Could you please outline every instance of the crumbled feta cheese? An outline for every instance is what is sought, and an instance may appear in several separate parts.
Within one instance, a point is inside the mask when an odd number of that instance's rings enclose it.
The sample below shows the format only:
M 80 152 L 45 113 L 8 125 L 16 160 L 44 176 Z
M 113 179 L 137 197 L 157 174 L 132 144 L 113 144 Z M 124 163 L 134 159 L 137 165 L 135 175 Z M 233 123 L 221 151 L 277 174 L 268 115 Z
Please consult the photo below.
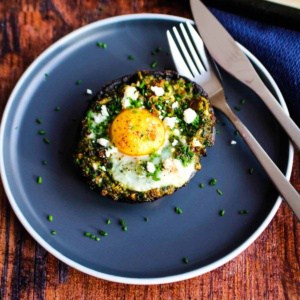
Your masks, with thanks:
M 180 134 L 179 128 L 178 130 L 177 128 L 173 130 L 173 134 L 177 136 L 181 135 Z
M 109 157 L 113 154 L 118 152 L 117 148 L 116 147 L 112 147 L 108 149 L 105 151 L 105 156 L 108 157 Z
M 230 144 L 233 145 L 237 144 L 238 143 L 234 140 L 231 140 Z
M 95 138 L 95 134 L 92 132 L 86 137 L 89 139 L 94 139 Z
M 106 117 L 110 116 L 109 115 L 106 105 L 102 105 L 101 108 L 101 114 Z
M 103 169 L 101 170 L 106 171 L 106 167 L 105 166 L 101 166 L 100 169 Z
M 200 141 L 198 139 L 194 138 L 193 138 L 192 142 L 192 146 L 195 147 L 201 147 L 202 145 Z
M 189 108 L 185 110 L 184 113 L 184 121 L 188 124 L 192 123 L 195 119 L 197 116 L 197 114 L 193 109 Z
M 178 144 L 178 140 L 175 139 L 172 143 L 172 146 L 176 146 Z
M 177 159 L 172 158 L 168 158 L 164 161 L 163 165 L 165 170 L 169 172 L 174 173 L 176 172 L 182 168 L 182 166 L 181 162 Z
M 102 123 L 109 115 L 109 113 L 108 113 L 106 105 L 102 105 L 101 108 L 101 113 L 95 114 L 94 115 L 94 120 L 96 124 Z
M 130 106 L 131 106 L 131 104 L 130 100 L 134 100 L 134 101 L 138 99 L 139 95 L 139 93 L 135 87 L 131 86 L 126 86 L 124 93 L 123 99 L 121 101 L 123 110 L 124 109 L 125 109 Z
M 147 162 L 147 166 L 146 167 L 148 172 L 150 173 L 154 173 L 155 171 L 155 165 L 151 162 Z
M 173 110 L 179 107 L 179 103 L 177 101 L 172 103 L 172 108 Z
M 108 147 L 110 143 L 109 140 L 108 140 L 104 138 L 99 138 L 97 141 L 100 145 L 104 147 Z
M 96 170 L 98 169 L 99 163 L 95 162 L 92 164 L 93 169 Z
M 164 89 L 161 87 L 155 86 L 151 86 L 151 92 L 152 90 L 155 94 L 155 95 L 159 97 L 159 96 L 163 96 L 164 94 Z
M 166 126 L 170 127 L 171 129 L 175 127 L 175 125 L 178 121 L 176 117 L 167 117 L 165 118 L 164 118 L 163 122 L 164 122 Z
M 91 89 L 86 89 L 86 93 L 85 91 L 86 95 L 92 95 L 93 93 Z

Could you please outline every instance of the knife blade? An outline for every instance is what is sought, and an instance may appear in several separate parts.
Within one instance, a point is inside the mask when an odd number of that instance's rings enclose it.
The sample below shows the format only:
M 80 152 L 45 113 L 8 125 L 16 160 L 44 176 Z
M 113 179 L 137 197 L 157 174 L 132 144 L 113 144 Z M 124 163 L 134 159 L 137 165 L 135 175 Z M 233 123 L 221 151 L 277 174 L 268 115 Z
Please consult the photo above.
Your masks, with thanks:
M 286 113 L 272 94 L 265 85 L 246 56 L 238 46 L 235 41 L 231 36 L 213 15 L 200 0 L 190 0 L 190 4 L 195 23 L 207 50 L 216 63 L 231 75 L 254 91 L 264 102 L 288 135 L 292 142 L 300 149 L 300 130 L 292 119 Z

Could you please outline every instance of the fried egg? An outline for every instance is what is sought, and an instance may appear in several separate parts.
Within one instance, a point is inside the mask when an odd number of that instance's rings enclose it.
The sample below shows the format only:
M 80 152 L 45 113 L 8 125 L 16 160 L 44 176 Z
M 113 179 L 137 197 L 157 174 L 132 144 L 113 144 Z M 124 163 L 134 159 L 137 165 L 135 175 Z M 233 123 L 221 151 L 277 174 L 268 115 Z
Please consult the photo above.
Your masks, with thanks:
M 118 201 L 143 202 L 152 201 L 165 195 L 171 194 L 188 182 L 201 167 L 199 159 L 205 153 L 206 147 L 213 144 L 214 115 L 206 94 L 201 87 L 180 76 L 176 72 L 167 71 L 165 72 L 139 72 L 133 75 L 124 77 L 103 88 L 98 94 L 90 106 L 82 123 L 81 133 L 78 146 L 75 152 L 75 163 L 92 188 L 97 190 L 103 195 Z

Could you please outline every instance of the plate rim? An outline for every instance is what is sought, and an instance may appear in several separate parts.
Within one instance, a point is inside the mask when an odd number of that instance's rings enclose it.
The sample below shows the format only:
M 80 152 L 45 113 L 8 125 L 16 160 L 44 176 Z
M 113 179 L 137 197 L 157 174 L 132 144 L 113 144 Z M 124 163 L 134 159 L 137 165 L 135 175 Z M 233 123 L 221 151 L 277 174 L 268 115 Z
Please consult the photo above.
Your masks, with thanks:
M 4 109 L 0 129 L 0 172 L 5 192 L 12 208 L 17 217 L 21 223 L 33 238 L 37 242 L 45 249 L 59 260 L 76 269 L 82 272 L 95 277 L 106 280 L 125 284 L 146 285 L 161 284 L 172 283 L 193 278 L 202 275 L 215 269 L 234 259 L 253 243 L 267 227 L 275 215 L 280 206 L 282 199 L 279 195 L 274 205 L 269 214 L 252 235 L 230 253 L 215 261 L 203 267 L 190 271 L 179 274 L 161 277 L 149 278 L 139 278 L 119 276 L 108 274 L 88 268 L 62 254 L 43 239 L 29 223 L 18 206 L 11 191 L 4 167 L 4 155 L 3 150 L 5 126 L 7 122 L 9 113 L 18 91 L 22 86 L 28 77 L 40 63 L 45 58 L 61 45 L 63 45 L 78 35 L 95 28 L 126 21 L 141 20 L 161 20 L 181 22 L 188 22 L 195 23 L 190 19 L 173 15 L 154 13 L 140 13 L 136 14 L 129 14 L 111 17 L 90 23 L 75 30 L 61 38 L 43 51 L 29 66 L 22 75 L 13 89 Z M 290 115 L 285 101 L 276 83 L 269 72 L 263 65 L 251 52 L 241 45 L 237 43 L 242 50 L 248 57 L 260 70 L 264 74 L 274 90 L 278 99 L 286 114 Z M 290 180 L 293 164 L 294 150 L 291 142 L 289 142 L 288 159 L 285 177 Z

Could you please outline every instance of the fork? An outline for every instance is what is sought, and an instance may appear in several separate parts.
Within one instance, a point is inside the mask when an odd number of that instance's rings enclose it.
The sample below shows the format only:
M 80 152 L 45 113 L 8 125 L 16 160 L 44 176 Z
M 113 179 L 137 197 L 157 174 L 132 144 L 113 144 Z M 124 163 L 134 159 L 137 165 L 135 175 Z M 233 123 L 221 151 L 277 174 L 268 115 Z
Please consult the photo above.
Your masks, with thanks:
M 179 25 L 181 34 L 180 34 L 176 27 L 173 27 L 173 34 L 176 40 L 168 29 L 167 36 L 170 49 L 174 63 L 179 74 L 192 80 L 201 85 L 208 95 L 212 106 L 221 111 L 231 122 L 236 128 L 276 187 L 279 192 L 287 202 L 300 221 L 300 195 L 286 178 L 247 128 L 234 113 L 226 101 L 225 94 L 221 81 L 221 77 L 214 63 L 210 60 L 206 54 L 203 42 L 197 32 L 191 24 L 187 22 L 185 27 L 182 23 Z M 176 45 L 175 39 L 179 47 Z

